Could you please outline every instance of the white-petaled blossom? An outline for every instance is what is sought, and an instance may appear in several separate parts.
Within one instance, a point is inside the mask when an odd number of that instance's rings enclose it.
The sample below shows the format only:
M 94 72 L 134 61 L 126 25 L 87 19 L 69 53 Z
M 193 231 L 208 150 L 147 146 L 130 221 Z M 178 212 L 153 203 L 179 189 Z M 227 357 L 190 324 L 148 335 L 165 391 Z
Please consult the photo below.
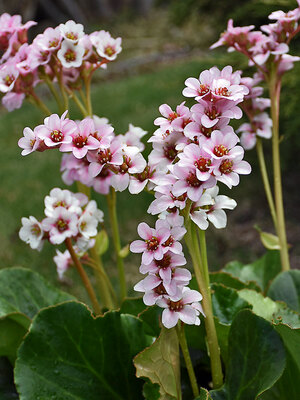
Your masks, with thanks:
M 31 216 L 29 218 L 23 217 L 21 221 L 22 221 L 22 225 L 23 225 L 19 232 L 19 236 L 21 240 L 29 244 L 32 249 L 35 249 L 39 251 L 41 250 L 43 245 L 43 240 L 42 242 L 44 232 L 43 231 L 41 223 L 35 218 L 35 217 Z

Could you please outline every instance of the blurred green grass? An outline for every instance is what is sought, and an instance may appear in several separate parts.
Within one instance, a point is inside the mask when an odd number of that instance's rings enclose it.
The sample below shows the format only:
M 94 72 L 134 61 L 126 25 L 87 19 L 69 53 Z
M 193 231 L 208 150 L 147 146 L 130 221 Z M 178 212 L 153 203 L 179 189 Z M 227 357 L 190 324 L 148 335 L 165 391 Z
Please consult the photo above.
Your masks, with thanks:
M 54 283 L 57 282 L 55 266 L 52 260 L 55 252 L 53 247 L 46 243 L 43 250 L 39 253 L 33 250 L 19 239 L 18 234 L 23 216 L 35 215 L 40 220 L 43 216 L 43 199 L 53 187 L 65 187 L 61 179 L 59 170 L 60 166 L 61 154 L 54 150 L 22 157 L 17 142 L 25 126 L 33 127 L 42 122 L 43 115 L 26 102 L 21 109 L 10 113 L 1 112 L 0 143 L 2 151 L 0 165 L 0 268 L 18 265 L 34 269 Z M 231 61 L 238 68 L 245 66 L 237 56 L 231 57 L 219 51 L 204 58 L 197 57 L 160 66 L 149 72 L 112 81 L 99 82 L 93 87 L 92 96 L 94 113 L 108 118 L 114 127 L 117 134 L 127 132 L 129 122 L 150 132 L 145 141 L 155 130 L 153 120 L 159 115 L 158 108 L 160 104 L 167 103 L 174 107 L 184 100 L 181 94 L 185 79 L 191 76 L 197 77 L 201 71 L 214 65 L 222 67 Z M 147 192 L 137 196 L 131 196 L 126 192 L 118 195 L 118 210 L 121 234 L 124 239 L 123 244 L 136 238 L 136 226 L 143 220 L 150 222 L 155 220 L 145 213 L 152 198 Z M 242 179 L 241 185 L 233 191 L 232 196 L 237 199 L 251 196 L 256 197 L 258 171 L 255 167 L 252 176 Z M 139 256 L 131 255 L 126 260 L 126 275 L 130 287 L 138 280 Z M 208 245 L 212 268 L 220 268 L 224 262 L 223 243 L 218 247 L 213 243 Z M 74 282 L 67 290 L 85 300 L 86 298 L 73 271 L 67 274 Z M 117 280 L 111 248 L 104 258 L 105 265 L 113 281 Z M 231 254 L 245 262 L 253 258 L 252 250 L 237 247 Z M 299 68 L 296 69 L 288 83 L 290 88 L 299 81 Z M 289 104 L 290 109 L 286 112 L 287 124 L 289 116 L 297 105 L 297 101 L 294 97 Z M 94 195 L 102 209 L 106 210 L 105 197 L 98 195 Z M 80 114 L 72 107 L 71 114 L 72 118 L 80 118 Z M 292 126 L 295 131 L 299 128 L 299 116 Z M 57 111 L 52 102 L 48 101 L 49 106 L 53 112 Z M 247 159 L 254 160 L 253 152 Z

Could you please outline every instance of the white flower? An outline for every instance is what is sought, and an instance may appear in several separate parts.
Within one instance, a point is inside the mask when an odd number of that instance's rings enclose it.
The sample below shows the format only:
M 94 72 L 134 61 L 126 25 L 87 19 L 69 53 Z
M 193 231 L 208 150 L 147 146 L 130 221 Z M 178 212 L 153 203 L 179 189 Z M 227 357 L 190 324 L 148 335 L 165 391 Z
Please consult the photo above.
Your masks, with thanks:
M 58 52 L 57 55 L 63 66 L 63 67 L 68 68 L 76 68 L 81 66 L 83 59 L 83 58 L 85 51 L 84 47 L 83 47 L 79 45 L 75 45 L 71 42 L 64 40 L 62 43 L 61 48 Z
M 32 249 L 37 249 L 39 252 L 42 248 L 43 244 L 42 240 L 43 236 L 43 232 L 41 224 L 35 217 L 31 216 L 29 218 L 23 217 L 21 221 L 22 221 L 22 225 L 23 225 L 19 232 L 19 236 L 21 240 L 29 244 Z
M 77 44 L 80 39 L 84 36 L 84 28 L 82 24 L 75 23 L 73 20 L 69 20 L 64 24 L 60 24 L 59 27 L 61 34 L 65 40 L 69 41 L 70 43 Z

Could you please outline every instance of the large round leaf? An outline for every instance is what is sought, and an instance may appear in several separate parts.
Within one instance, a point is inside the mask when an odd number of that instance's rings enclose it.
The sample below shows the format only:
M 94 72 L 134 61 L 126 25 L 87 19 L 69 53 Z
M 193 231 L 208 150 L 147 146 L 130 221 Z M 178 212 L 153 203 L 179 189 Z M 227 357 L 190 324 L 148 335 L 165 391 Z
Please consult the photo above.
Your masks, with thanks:
M 37 312 L 42 308 L 69 300 L 74 299 L 74 297 L 57 289 L 49 283 L 37 273 L 25 268 L 15 267 L 14 268 L 4 269 L 0 271 L 0 319 L 10 314 L 20 313 L 32 319 Z
M 254 262 L 250 264 L 244 265 L 239 262 L 233 261 L 226 265 L 223 271 L 227 272 L 231 274 L 243 282 L 248 283 L 252 281 L 256 282 L 259 287 L 264 291 L 266 290 L 270 283 L 281 271 L 281 267 L 280 256 L 278 251 L 269 251 L 263 256 Z
M 151 343 L 152 338 L 145 335 L 142 321 L 135 317 L 117 312 L 108 312 L 102 317 L 95 319 L 85 305 L 77 302 L 68 302 L 60 305 L 42 310 L 35 318 L 23 343 L 19 349 L 15 372 L 15 381 L 22 400 L 50 399 L 63 400 L 108 400 L 141 399 L 143 381 L 136 378 L 132 358 L 139 352 Z
M 285 365 L 285 352 L 283 344 L 278 334 L 268 321 L 254 314 L 249 310 L 242 310 L 236 316 L 231 326 L 229 336 L 229 357 L 225 385 L 220 391 L 211 391 L 211 397 L 215 400 L 223 399 L 230 400 L 253 400 L 266 390 L 273 386 L 283 372 Z
M 0 271 L 0 356 L 4 355 L 8 357 L 12 363 L 14 363 L 17 349 L 27 331 L 33 317 L 40 309 L 69 300 L 74 299 L 74 297 L 57 289 L 51 285 L 38 274 L 30 270 L 19 267 L 4 269 Z
M 300 313 L 300 270 L 292 270 L 290 271 L 285 271 L 280 274 L 275 278 L 270 287 L 268 291 L 268 296 L 274 300 L 278 300 L 283 301 L 292 309 Z

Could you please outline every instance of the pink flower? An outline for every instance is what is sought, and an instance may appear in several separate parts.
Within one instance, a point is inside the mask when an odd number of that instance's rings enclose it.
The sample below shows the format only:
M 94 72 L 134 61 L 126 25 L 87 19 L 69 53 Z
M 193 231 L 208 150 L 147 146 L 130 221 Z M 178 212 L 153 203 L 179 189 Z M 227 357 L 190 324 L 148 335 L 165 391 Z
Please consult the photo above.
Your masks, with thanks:
M 221 38 L 209 48 L 213 49 L 220 46 L 225 45 L 229 47 L 237 46 L 239 49 L 243 49 L 247 47 L 248 41 L 248 35 L 251 30 L 256 26 L 252 25 L 243 27 L 233 27 L 233 20 L 229 19 L 226 31 L 222 33 Z
M 90 152 L 87 154 L 87 158 L 90 163 L 89 169 L 89 173 L 91 177 L 96 177 L 102 170 L 105 165 L 109 165 L 113 166 L 114 165 L 118 166 L 122 164 L 123 160 L 122 147 L 121 141 L 116 137 L 110 144 L 109 148 L 101 148 L 96 151 Z
M 142 128 L 134 126 L 131 124 L 129 124 L 129 128 L 127 132 L 123 135 L 123 143 L 129 146 L 134 146 L 138 147 L 140 151 L 144 151 L 145 146 L 141 141 L 141 140 L 148 132 L 143 130 Z
M 63 280 L 64 275 L 65 273 L 70 267 L 73 263 L 72 259 L 68 250 L 67 250 L 63 253 L 56 249 L 56 256 L 53 257 L 53 259 L 56 265 L 57 269 L 58 276 L 59 280 Z
M 174 165 L 172 171 L 173 175 L 177 178 L 177 182 L 174 185 L 172 191 L 173 195 L 177 197 L 183 195 L 185 192 L 187 195 L 187 197 L 193 201 L 198 201 L 203 193 L 203 190 L 214 186 L 216 181 L 214 177 L 210 175 L 209 179 L 204 180 L 200 180 L 197 175 L 196 167 L 181 167 L 178 165 Z
M 24 156 L 29 154 L 37 150 L 41 142 L 42 141 L 38 138 L 35 129 L 33 132 L 29 127 L 25 127 L 27 128 L 24 128 L 23 133 L 24 137 L 20 138 L 18 142 L 18 146 L 23 149 L 21 153 Z
M 76 236 L 78 233 L 78 229 L 77 225 L 78 221 L 78 218 L 76 214 L 67 210 L 63 207 L 59 206 L 54 211 L 51 217 L 45 218 L 42 222 L 42 228 L 47 232 L 49 232 L 49 241 L 53 244 L 60 244 L 64 242 L 66 238 Z
M 143 172 L 146 166 L 146 162 L 141 153 L 138 147 L 124 145 L 123 150 L 123 162 L 116 170 L 116 174 L 112 177 L 111 184 L 117 191 L 124 191 L 128 186 L 131 178 L 131 174 L 135 174 Z
M 226 158 L 221 161 L 218 168 L 218 169 L 213 170 L 217 180 L 225 184 L 230 188 L 239 184 L 239 174 L 248 175 L 251 171 L 251 167 L 249 163 L 245 161 L 242 161 L 243 153 L 241 153 L 232 159 Z
M 210 128 L 215 126 L 220 120 L 224 118 L 229 119 L 240 119 L 242 116 L 242 111 L 237 105 L 240 101 L 230 101 L 223 99 L 219 100 L 216 102 L 207 102 L 202 99 L 191 108 L 192 113 L 200 113 L 200 118 L 201 124 L 206 128 Z
M 60 45 L 62 38 L 61 32 L 59 27 L 53 28 L 49 27 L 41 34 L 37 35 L 33 42 L 34 43 L 40 47 L 41 49 L 52 52 L 56 50 L 60 47 Z
M 0 92 L 5 93 L 6 93 L 12 90 L 14 86 L 15 82 L 19 75 L 19 72 L 15 65 L 15 64 L 10 63 L 6 63 L 6 64 L 0 67 Z
M 191 325 L 200 325 L 200 321 L 199 316 L 200 312 L 204 314 L 201 306 L 199 302 L 202 300 L 202 295 L 197 291 L 184 288 L 181 300 L 172 300 L 171 298 L 167 299 L 166 297 L 156 300 L 157 305 L 164 308 L 162 316 L 162 322 L 165 327 L 169 329 L 175 327 L 179 319 L 180 320 L 185 323 Z
M 50 147 L 58 146 L 62 144 L 69 144 L 73 141 L 72 135 L 77 129 L 77 124 L 73 121 L 65 118 L 68 112 L 69 111 L 65 111 L 60 118 L 56 113 L 51 115 L 44 120 L 44 125 L 39 125 L 35 130 L 38 137 L 43 140 L 46 145 Z
M 139 235 L 143 240 L 137 240 L 131 243 L 130 250 L 134 253 L 143 253 L 142 258 L 142 263 L 147 265 L 154 259 L 158 260 L 162 259 L 164 254 L 168 251 L 168 247 L 163 247 L 163 245 L 170 236 L 171 233 L 169 229 L 165 228 L 157 229 L 150 228 L 146 223 L 140 223 L 138 226 L 138 231 Z
M 83 158 L 87 154 L 88 150 L 94 150 L 98 148 L 100 144 L 98 140 L 92 135 L 95 131 L 94 123 L 92 119 L 88 117 L 81 121 L 78 125 L 76 130 L 71 134 L 72 138 L 71 143 L 65 143 L 60 146 L 60 151 L 64 152 L 68 151 L 72 151 L 74 156 L 79 159 Z
M 8 92 L 3 96 L 2 101 L 3 106 L 10 112 L 21 107 L 23 102 L 25 98 L 25 94 L 23 93 Z
M 185 102 L 182 102 L 181 104 L 176 107 L 176 112 L 175 112 L 166 104 L 162 104 L 159 108 L 159 110 L 163 117 L 159 117 L 154 120 L 154 124 L 160 126 L 164 131 L 168 129 L 168 128 L 172 128 L 177 129 L 175 128 L 177 125 L 177 128 L 181 126 L 184 120 L 185 120 L 187 124 L 190 116 L 190 111 L 188 107 L 184 106 Z

